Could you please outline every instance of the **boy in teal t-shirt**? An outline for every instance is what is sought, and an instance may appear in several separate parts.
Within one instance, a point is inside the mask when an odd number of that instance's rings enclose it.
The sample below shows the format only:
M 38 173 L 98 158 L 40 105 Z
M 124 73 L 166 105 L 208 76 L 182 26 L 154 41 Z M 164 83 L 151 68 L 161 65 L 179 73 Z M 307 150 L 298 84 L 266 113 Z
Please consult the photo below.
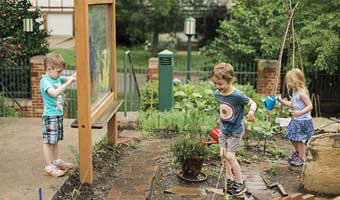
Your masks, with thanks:
M 63 114 L 64 92 L 76 79 L 76 72 L 72 76 L 66 77 L 61 75 L 64 69 L 64 61 L 62 57 L 58 54 L 54 53 L 49 53 L 44 60 L 45 74 L 40 81 L 40 90 L 42 97 L 44 105 L 42 120 L 43 146 L 43 153 L 46 164 L 44 174 L 46 176 L 50 176 L 59 177 L 65 175 L 66 171 L 72 168 L 72 164 L 65 162 L 59 158 L 59 154 L 58 141 L 63 140 Z

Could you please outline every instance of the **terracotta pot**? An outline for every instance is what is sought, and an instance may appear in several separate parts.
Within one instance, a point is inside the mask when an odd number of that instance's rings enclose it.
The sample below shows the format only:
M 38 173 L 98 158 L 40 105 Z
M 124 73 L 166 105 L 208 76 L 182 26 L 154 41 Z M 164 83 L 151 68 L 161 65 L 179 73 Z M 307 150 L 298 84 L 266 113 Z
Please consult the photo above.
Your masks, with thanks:
M 182 165 L 183 178 L 184 177 L 190 179 L 196 179 L 197 177 L 201 172 L 202 167 L 203 165 L 204 159 L 201 157 L 194 157 L 196 158 L 192 158 L 186 159 Z

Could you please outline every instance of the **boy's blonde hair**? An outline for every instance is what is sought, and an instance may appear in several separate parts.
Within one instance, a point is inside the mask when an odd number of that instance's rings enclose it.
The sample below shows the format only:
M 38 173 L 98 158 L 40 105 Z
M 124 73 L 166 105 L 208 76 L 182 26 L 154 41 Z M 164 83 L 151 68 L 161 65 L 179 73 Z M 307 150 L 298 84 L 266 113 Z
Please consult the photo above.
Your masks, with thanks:
M 300 69 L 296 68 L 290 70 L 286 73 L 285 80 L 287 88 L 292 90 L 295 91 L 302 90 L 306 92 L 306 94 L 309 94 L 308 90 L 305 85 L 305 79 L 304 74 Z
M 44 60 L 44 67 L 46 71 L 48 68 L 49 67 L 53 68 L 51 69 L 58 68 L 63 68 L 65 67 L 65 63 L 64 60 L 60 54 L 56 53 L 51 53 L 47 54 Z
M 212 79 L 215 80 L 221 80 L 221 79 L 225 80 L 229 82 L 232 82 L 236 80 L 235 77 L 235 73 L 232 65 L 228 63 L 222 63 L 224 62 L 217 64 L 214 68 L 213 72 L 213 76 Z

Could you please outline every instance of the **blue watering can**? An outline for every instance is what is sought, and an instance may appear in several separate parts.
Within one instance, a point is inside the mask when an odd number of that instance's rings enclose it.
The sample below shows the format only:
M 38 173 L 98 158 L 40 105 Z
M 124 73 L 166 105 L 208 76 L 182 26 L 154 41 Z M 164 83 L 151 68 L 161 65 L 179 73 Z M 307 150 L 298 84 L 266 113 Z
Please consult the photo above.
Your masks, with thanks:
M 273 96 L 269 96 L 265 98 L 260 99 L 264 102 L 264 105 L 265 109 L 269 110 L 273 110 L 274 107 L 278 100 L 277 101 L 277 97 Z

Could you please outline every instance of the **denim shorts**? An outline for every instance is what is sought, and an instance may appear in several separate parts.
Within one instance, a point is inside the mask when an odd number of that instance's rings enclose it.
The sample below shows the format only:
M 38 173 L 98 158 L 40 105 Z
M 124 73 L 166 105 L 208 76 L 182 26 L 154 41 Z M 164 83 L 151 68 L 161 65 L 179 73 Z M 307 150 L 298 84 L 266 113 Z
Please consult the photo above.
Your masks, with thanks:
M 63 116 L 43 116 L 42 119 L 42 126 L 43 140 L 44 144 L 56 144 L 59 142 L 57 141 L 63 140 Z
M 220 133 L 219 136 L 219 144 L 221 148 L 225 148 L 227 151 L 228 152 L 236 152 L 238 150 L 240 143 L 242 134 L 226 134 Z

